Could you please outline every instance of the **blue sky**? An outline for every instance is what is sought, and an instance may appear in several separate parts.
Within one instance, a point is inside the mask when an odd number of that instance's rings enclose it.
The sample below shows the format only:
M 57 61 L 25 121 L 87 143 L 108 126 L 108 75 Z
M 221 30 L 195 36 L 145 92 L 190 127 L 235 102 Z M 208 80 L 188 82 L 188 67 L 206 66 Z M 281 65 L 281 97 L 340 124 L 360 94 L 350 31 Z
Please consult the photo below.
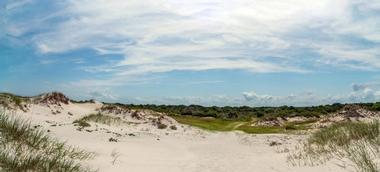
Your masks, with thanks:
M 37 0 L 5 0 L 0 2 L 0 91 L 10 92 L 25 95 L 35 95 L 43 92 L 60 91 L 75 99 L 88 99 L 93 98 L 104 101 L 130 103 L 226 105 L 274 106 L 285 105 L 305 106 L 341 102 L 367 102 L 380 101 L 380 0 L 323 0 L 315 1 L 293 0 L 239 0 L 231 1 L 209 0 L 145 0 L 65 0 L 59 1 Z

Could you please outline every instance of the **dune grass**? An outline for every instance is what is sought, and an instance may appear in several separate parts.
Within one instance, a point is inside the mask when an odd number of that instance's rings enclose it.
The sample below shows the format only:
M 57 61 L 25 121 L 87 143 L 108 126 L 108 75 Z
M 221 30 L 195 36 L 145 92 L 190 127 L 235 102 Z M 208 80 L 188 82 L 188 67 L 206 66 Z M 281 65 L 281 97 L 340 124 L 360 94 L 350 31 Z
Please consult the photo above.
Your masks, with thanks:
M 197 127 L 203 129 L 214 131 L 232 131 L 237 130 L 242 131 L 248 133 L 256 134 L 273 133 L 277 133 L 284 132 L 286 131 L 284 127 L 258 127 L 249 125 L 251 124 L 251 123 L 247 121 L 227 120 L 215 118 L 205 118 L 190 116 L 173 116 L 174 119 L 180 123 L 189 125 Z
M 74 121 L 73 123 L 75 123 L 81 126 L 86 127 L 90 126 L 91 125 L 87 122 L 92 122 L 104 124 L 108 125 L 112 125 L 114 124 L 119 125 L 125 122 L 119 117 L 116 117 L 108 115 L 107 115 L 100 113 L 96 113 L 98 114 L 91 114 L 83 117 L 79 119 Z
M 15 106 L 21 108 L 23 111 L 23 108 L 24 110 L 23 103 L 31 101 L 28 99 L 30 98 L 19 96 L 18 96 L 8 93 L 0 93 L 0 105 L 1 105 L 6 108 L 12 108 L 10 107 Z
M 33 171 L 49 172 L 58 171 L 73 172 L 90 171 L 81 165 L 80 161 L 89 159 L 93 157 L 93 154 L 84 151 L 74 147 L 69 146 L 52 138 L 41 130 L 33 129 L 28 122 L 14 117 L 10 117 L 3 112 L 0 112 L 0 171 L 10 172 Z
M 334 159 L 339 161 L 345 165 L 350 165 L 360 172 L 380 172 L 380 166 L 379 162 L 380 156 L 380 125 L 378 121 L 366 123 L 364 122 L 348 122 L 336 124 L 313 133 L 297 150 L 289 155 L 288 160 L 294 165 L 318 165 L 323 164 L 330 160 Z

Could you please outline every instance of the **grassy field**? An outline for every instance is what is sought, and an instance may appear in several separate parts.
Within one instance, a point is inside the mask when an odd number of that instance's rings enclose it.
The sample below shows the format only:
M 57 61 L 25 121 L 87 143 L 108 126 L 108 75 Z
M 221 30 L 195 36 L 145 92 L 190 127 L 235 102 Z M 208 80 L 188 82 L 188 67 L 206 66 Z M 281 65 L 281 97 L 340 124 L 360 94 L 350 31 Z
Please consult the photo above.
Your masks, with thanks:
M 215 118 L 206 118 L 190 116 L 174 116 L 172 117 L 180 123 L 189 125 L 197 127 L 203 129 L 214 131 L 232 131 L 236 130 L 254 134 L 276 133 L 281 133 L 288 132 L 292 130 L 299 130 L 306 129 L 303 127 L 299 127 L 295 126 L 289 127 L 284 126 L 272 127 L 263 127 L 251 126 L 251 121 L 228 120 L 226 120 Z

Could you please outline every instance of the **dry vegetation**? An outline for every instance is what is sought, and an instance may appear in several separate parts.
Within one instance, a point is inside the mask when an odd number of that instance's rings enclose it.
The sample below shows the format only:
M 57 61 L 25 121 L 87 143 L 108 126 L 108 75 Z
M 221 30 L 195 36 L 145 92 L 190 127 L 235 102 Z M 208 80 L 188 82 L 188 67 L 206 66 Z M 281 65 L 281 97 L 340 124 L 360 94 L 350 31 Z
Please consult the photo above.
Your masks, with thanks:
M 81 165 L 80 161 L 89 159 L 93 157 L 93 154 L 67 145 L 52 138 L 41 130 L 33 129 L 28 122 L 14 117 L 10 117 L 3 112 L 0 112 L 0 167 L 0 171 L 16 172 L 25 171 L 30 171 L 53 172 L 57 171 L 74 172 L 91 171 Z

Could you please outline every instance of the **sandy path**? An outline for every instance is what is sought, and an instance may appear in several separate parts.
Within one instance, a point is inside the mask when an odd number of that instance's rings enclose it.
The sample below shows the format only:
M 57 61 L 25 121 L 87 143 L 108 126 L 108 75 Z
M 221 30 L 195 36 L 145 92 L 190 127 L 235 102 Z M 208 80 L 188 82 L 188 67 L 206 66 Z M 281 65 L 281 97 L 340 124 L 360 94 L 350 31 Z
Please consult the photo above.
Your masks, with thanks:
M 161 136 L 158 141 L 156 137 L 142 135 L 133 137 L 128 136 L 120 139 L 120 142 L 108 142 L 110 136 L 104 133 L 72 132 L 66 132 L 70 127 L 58 128 L 53 129 L 53 133 L 58 137 L 66 140 L 71 144 L 84 148 L 97 154 L 96 158 L 90 161 L 89 165 L 96 168 L 100 171 L 121 172 L 125 171 L 132 172 L 149 172 L 153 171 L 166 172 L 250 172 L 254 171 L 265 172 L 298 172 L 309 171 L 314 172 L 329 171 L 333 172 L 348 171 L 331 164 L 325 166 L 311 167 L 292 167 L 286 161 L 287 153 L 280 153 L 279 151 L 287 147 L 292 145 L 293 141 L 285 141 L 284 145 L 276 147 L 269 146 L 269 142 L 273 140 L 280 141 L 289 136 L 281 135 L 257 135 L 257 136 L 235 133 L 224 133 L 210 134 L 205 137 L 193 136 L 185 136 L 180 137 L 172 136 Z M 113 165 L 114 157 L 111 156 L 112 152 L 117 152 L 119 155 Z M 297 139 L 297 135 L 296 137 L 288 139 Z

